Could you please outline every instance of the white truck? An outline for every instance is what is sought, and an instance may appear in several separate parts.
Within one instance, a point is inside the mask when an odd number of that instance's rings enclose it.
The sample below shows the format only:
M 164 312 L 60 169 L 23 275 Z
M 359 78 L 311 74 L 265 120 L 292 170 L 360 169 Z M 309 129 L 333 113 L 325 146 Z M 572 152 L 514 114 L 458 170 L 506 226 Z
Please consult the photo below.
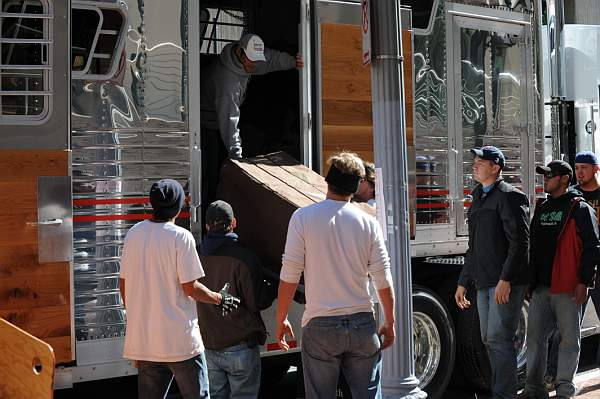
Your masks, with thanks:
M 200 76 L 205 65 L 213 61 L 225 44 L 248 32 L 258 33 L 270 48 L 304 55 L 305 67 L 300 71 L 285 71 L 251 78 L 240 120 L 245 156 L 283 150 L 317 172 L 322 172 L 324 160 L 333 150 L 350 149 L 366 159 L 373 159 L 370 72 L 362 63 L 360 0 L 236 0 L 170 1 L 0 0 L 0 198 L 5 206 L 0 209 L 0 315 L 53 345 L 57 359 L 56 387 L 68 387 L 81 382 L 129 375 L 137 372 L 122 356 L 126 317 L 118 289 L 119 258 L 125 234 L 133 224 L 151 216 L 147 196 L 152 181 L 167 177 L 179 180 L 191 197 L 190 207 L 177 219 L 201 240 L 201 207 Z M 541 191 L 541 180 L 533 174 L 535 164 L 544 162 L 543 99 L 541 91 L 540 12 L 537 1 L 480 0 L 458 1 L 414 0 L 401 10 L 404 72 L 413 226 L 411 230 L 415 364 L 421 387 L 432 397 L 440 397 L 453 376 L 480 388 L 489 387 L 490 367 L 481 342 L 476 311 L 459 312 L 452 299 L 467 243 L 465 217 L 472 185 L 469 148 L 488 145 L 501 147 L 508 159 L 503 176 L 534 199 Z M 262 313 L 271 334 L 262 351 L 267 372 L 284 371 L 297 359 L 278 350 L 273 338 L 274 306 Z M 519 334 L 519 367 L 524 372 L 527 306 L 523 308 Z M 298 327 L 302 307 L 296 303 L 293 318 Z

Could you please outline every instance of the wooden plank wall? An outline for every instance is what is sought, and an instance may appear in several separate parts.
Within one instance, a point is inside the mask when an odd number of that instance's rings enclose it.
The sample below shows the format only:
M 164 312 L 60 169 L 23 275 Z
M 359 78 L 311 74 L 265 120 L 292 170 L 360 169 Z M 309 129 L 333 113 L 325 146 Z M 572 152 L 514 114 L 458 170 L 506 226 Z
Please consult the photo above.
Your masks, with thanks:
M 37 227 L 33 222 L 37 222 L 37 176 L 63 176 L 68 174 L 68 151 L 14 150 L 0 150 L 0 214 L 0 316 L 33 335 L 44 340 L 53 347 L 57 363 L 68 362 L 72 360 L 71 335 L 71 303 L 70 262 L 38 263 L 38 244 Z
M 322 107 L 323 169 L 326 170 L 326 161 L 332 153 L 342 150 L 347 150 L 357 153 L 361 158 L 373 162 L 373 146 L 371 77 L 370 66 L 362 66 L 362 35 L 360 26 L 339 24 L 321 24 Z M 413 84 L 412 40 L 411 31 L 402 30 L 404 62 L 407 138 L 407 145 L 413 146 Z

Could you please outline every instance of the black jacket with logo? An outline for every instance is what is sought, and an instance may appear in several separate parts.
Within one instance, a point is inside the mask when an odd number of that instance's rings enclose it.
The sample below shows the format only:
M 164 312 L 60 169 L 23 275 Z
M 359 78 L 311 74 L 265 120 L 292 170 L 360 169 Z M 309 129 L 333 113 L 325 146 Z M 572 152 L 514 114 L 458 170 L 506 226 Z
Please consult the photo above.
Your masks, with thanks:
M 598 229 L 595 212 L 591 206 L 583 200 L 581 193 L 572 187 L 566 193 L 557 198 L 548 197 L 538 203 L 531 222 L 530 283 L 532 287 L 541 286 L 549 287 L 556 292 L 560 292 L 559 286 L 561 282 L 553 278 L 554 268 L 558 266 L 575 269 L 580 283 L 592 287 L 597 264 L 600 256 L 598 236 Z M 560 247 L 571 241 L 563 233 L 565 227 L 572 218 L 576 227 L 572 232 L 576 234 L 575 238 L 578 242 L 571 248 L 559 252 Z M 563 254 L 562 258 L 556 259 L 557 255 Z
M 263 278 L 261 262 L 255 254 L 238 242 L 236 234 L 213 234 L 209 233 L 205 238 L 200 247 L 200 258 L 205 274 L 199 281 L 212 290 L 218 292 L 226 282 L 230 284 L 229 293 L 241 299 L 239 307 L 223 318 L 220 308 L 214 305 L 197 302 L 199 325 L 204 345 L 207 349 L 219 350 L 245 342 L 251 347 L 257 344 L 264 344 L 266 337 L 266 328 L 259 312 L 269 307 L 276 296 L 269 289 Z
M 482 185 L 478 184 L 472 192 L 472 202 L 468 212 L 469 247 L 466 254 L 465 263 L 459 278 L 459 285 L 466 286 L 474 282 L 476 289 L 495 287 L 500 279 L 508 281 L 515 285 L 527 283 L 527 272 L 529 244 L 529 203 L 525 194 L 500 178 L 492 187 L 489 192 L 484 193 Z

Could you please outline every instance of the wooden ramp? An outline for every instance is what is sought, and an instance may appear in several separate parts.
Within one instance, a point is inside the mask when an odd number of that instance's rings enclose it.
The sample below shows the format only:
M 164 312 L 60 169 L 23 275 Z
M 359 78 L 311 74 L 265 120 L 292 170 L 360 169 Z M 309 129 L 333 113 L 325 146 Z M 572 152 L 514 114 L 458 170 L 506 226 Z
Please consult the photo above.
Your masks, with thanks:
M 52 347 L 43 341 L 31 335 L 3 319 L 0 317 L 0 347 L 2 351 L 0 358 L 0 398 L 23 399 L 33 398 L 38 399 L 52 399 L 53 393 L 55 358 Z

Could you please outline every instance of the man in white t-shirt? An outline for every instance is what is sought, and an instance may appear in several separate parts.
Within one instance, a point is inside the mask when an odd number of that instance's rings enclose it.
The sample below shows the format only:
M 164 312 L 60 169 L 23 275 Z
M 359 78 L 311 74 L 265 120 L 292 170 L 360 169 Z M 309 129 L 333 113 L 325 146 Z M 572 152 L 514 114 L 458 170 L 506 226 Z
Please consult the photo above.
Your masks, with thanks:
M 173 223 L 180 212 L 185 200 L 184 190 L 176 180 L 164 179 L 153 184 L 150 191 L 150 202 L 153 208 L 153 218 L 136 224 L 126 235 L 121 261 L 120 276 L 120 291 L 127 310 L 127 326 L 124 350 L 124 357 L 136 361 L 138 366 L 138 396 L 145 399 L 164 398 L 174 377 L 183 398 L 209 398 L 208 380 L 204 348 L 198 324 L 195 301 L 209 303 L 221 308 L 224 315 L 236 307 L 240 300 L 227 293 L 227 285 L 218 293 L 210 290 L 195 280 L 205 276 L 196 251 L 195 240 L 189 231 Z
M 394 315 L 394 295 L 389 259 L 380 227 L 375 219 L 350 203 L 365 173 L 361 159 L 350 153 L 341 153 L 330 158 L 330 168 L 326 178 L 328 191 L 324 201 L 297 210 L 290 220 L 281 272 L 278 299 L 276 337 L 281 348 L 287 351 L 289 347 L 284 335 L 293 336 L 293 331 L 287 317 L 289 307 L 302 273 L 304 273 L 306 304 L 302 322 L 302 359 L 306 398 L 334 398 L 340 370 L 344 376 L 354 398 L 381 398 L 381 350 L 391 345 L 395 338 Z M 383 309 L 384 321 L 378 331 L 374 315 L 374 307 L 369 290 L 369 276 L 372 281 Z M 381 344 L 379 336 L 384 336 Z

